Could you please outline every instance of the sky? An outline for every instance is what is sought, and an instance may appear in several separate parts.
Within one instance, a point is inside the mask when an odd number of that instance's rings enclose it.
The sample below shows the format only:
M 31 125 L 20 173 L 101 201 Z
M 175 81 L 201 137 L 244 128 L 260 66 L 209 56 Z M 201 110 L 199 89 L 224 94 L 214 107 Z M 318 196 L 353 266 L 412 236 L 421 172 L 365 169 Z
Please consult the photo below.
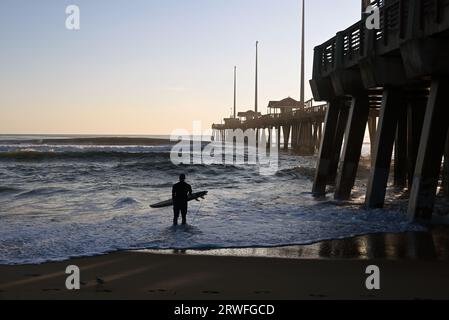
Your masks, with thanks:
M 301 4 L 299 0 L 37 0 L 1 0 L 0 6 L 0 134 L 93 134 L 132 135 L 170 134 L 175 129 L 192 130 L 192 121 L 202 121 L 203 130 L 231 115 L 233 104 L 233 66 L 238 68 L 237 107 L 240 112 L 254 108 L 255 41 L 259 41 L 259 109 L 265 112 L 269 101 L 292 97 L 299 100 L 300 58 L 300 24 Z M 320 44 L 360 19 L 360 0 L 306 0 L 306 80 L 311 78 L 314 46 Z M 67 5 L 77 5 L 80 9 L 81 30 L 73 31 L 65 29 Z M 306 99 L 313 97 L 307 82 Z

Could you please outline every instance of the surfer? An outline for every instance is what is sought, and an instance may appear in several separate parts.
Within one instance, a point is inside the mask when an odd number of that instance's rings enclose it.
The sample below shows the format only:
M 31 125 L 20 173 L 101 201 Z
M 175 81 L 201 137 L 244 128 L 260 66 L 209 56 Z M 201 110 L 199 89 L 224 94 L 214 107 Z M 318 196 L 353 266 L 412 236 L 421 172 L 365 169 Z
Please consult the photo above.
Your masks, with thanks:
M 178 225 L 178 221 L 180 213 L 182 216 L 182 225 L 186 225 L 187 223 L 188 199 L 188 197 L 192 195 L 192 189 L 190 185 L 185 182 L 186 178 L 185 174 L 181 174 L 179 178 L 179 182 L 173 186 L 172 193 L 173 204 L 174 212 L 174 218 L 173 223 L 175 226 Z

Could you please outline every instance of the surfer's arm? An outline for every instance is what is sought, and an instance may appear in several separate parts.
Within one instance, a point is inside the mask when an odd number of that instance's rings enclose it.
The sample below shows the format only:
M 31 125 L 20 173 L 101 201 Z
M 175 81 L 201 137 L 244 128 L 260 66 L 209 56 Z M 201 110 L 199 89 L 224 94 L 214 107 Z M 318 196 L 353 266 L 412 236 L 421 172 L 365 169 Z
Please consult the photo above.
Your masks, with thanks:
M 174 201 L 174 199 L 176 195 L 175 189 L 173 186 L 172 191 L 172 198 Z
M 192 189 L 190 185 L 189 186 L 189 191 L 188 192 L 189 196 L 191 196 L 193 192 L 192 193 Z

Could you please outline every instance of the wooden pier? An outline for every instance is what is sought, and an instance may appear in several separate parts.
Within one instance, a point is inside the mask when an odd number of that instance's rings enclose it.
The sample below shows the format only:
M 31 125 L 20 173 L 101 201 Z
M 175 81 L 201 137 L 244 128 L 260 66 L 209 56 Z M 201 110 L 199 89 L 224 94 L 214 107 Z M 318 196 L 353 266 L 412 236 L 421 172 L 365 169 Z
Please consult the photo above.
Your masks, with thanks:
M 387 184 L 394 149 L 394 184 L 399 187 L 409 188 L 410 194 L 408 212 L 410 219 L 431 219 L 438 186 L 442 174 L 442 190 L 448 198 L 449 190 L 449 141 L 448 137 L 449 111 L 449 0 L 380 0 L 372 1 L 362 0 L 362 11 L 368 5 L 376 6 L 380 13 L 380 29 L 369 30 L 366 26 L 366 16 L 346 30 L 338 32 L 336 36 L 315 48 L 313 75 L 311 86 L 315 100 L 329 102 L 327 111 L 313 191 L 316 196 L 325 195 L 327 185 L 335 183 L 335 199 L 348 200 L 354 185 L 367 123 L 371 134 L 376 136 L 372 148 L 372 169 L 366 193 L 366 206 L 372 208 L 378 208 L 384 205 Z M 380 111 L 378 124 L 369 118 L 369 113 L 376 109 Z M 443 154 L 445 161 L 442 167 Z
M 324 122 L 327 108 L 327 104 L 323 104 L 314 106 L 312 100 L 307 101 L 304 106 L 290 97 L 280 101 L 271 101 L 268 108 L 275 112 L 265 115 L 251 111 L 240 113 L 238 118 L 230 118 L 224 119 L 224 124 L 213 124 L 214 137 L 217 141 L 222 140 L 226 140 L 226 134 L 231 130 L 235 130 L 240 129 L 244 131 L 252 128 L 254 132 L 265 129 L 271 142 L 272 131 L 276 130 L 277 143 L 279 148 L 289 149 L 290 148 L 302 155 L 313 155 L 319 150 L 319 146 L 322 136 Z

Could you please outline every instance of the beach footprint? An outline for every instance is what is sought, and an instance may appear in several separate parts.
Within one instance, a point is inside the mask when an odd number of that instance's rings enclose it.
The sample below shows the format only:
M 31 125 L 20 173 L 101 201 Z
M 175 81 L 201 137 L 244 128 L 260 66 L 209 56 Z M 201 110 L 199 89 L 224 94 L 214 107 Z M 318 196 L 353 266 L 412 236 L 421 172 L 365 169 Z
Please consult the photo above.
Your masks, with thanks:
M 113 291 L 109 289 L 97 289 L 96 292 L 103 293 L 112 293 Z
M 217 291 L 207 290 L 209 291 L 205 291 L 201 292 L 204 294 L 215 295 L 217 295 L 221 293 Z
M 254 294 L 259 295 L 267 295 L 273 293 L 270 291 L 266 291 L 263 290 L 259 291 L 254 291 Z
M 25 274 L 25 277 L 30 277 L 35 278 L 40 277 L 43 275 L 39 274 Z
M 176 295 L 176 292 L 174 291 L 163 289 L 151 289 L 147 291 L 150 293 L 153 294 L 172 295 Z

